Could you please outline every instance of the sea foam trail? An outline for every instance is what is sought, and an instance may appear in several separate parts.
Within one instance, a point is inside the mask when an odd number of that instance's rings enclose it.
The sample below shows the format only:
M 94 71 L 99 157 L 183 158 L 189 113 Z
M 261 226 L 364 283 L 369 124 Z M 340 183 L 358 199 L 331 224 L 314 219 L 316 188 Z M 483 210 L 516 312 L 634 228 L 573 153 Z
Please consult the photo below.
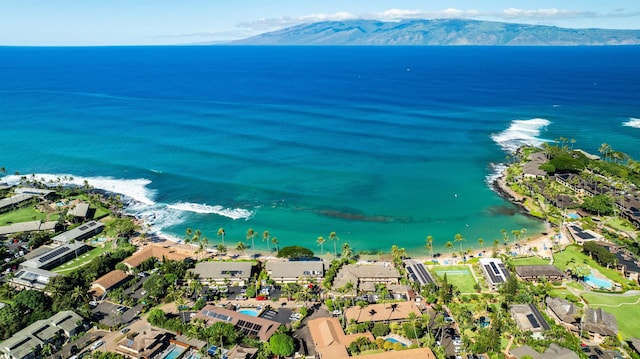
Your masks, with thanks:
M 172 204 L 168 205 L 169 208 L 178 210 L 204 214 L 216 214 L 230 218 L 235 220 L 238 219 L 248 219 L 254 214 L 250 211 L 245 209 L 235 208 L 226 208 L 218 205 L 214 206 L 203 204 L 194 203 L 178 202 L 180 203 Z
M 508 166 L 506 164 L 502 163 L 491 163 L 490 166 L 491 170 L 489 174 L 485 177 L 485 181 L 489 186 L 491 188 L 493 187 L 493 183 L 501 177 Z
M 520 147 L 524 145 L 529 145 L 538 146 L 545 142 L 545 140 L 539 138 L 541 131 L 552 123 L 546 119 L 538 118 L 526 120 L 513 120 L 508 128 L 505 130 L 496 134 L 492 134 L 491 137 L 496 143 L 502 147 L 505 152 L 513 153 Z
M 624 126 L 635 128 L 639 128 L 640 130 L 640 119 L 631 117 L 630 116 L 629 121 L 622 123 L 623 127 Z

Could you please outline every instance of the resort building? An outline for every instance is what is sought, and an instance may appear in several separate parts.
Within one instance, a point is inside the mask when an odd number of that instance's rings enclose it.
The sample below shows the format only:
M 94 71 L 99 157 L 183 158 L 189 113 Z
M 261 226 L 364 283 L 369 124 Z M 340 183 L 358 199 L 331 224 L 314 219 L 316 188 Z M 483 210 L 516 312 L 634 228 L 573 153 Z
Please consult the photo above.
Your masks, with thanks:
M 558 324 L 572 331 L 578 331 L 578 319 L 580 315 L 579 309 L 572 303 L 564 299 L 559 298 L 547 297 L 546 302 L 547 306 L 546 313 Z
M 351 334 L 349 335 L 345 334 L 337 318 L 318 318 L 309 320 L 308 325 L 312 340 L 319 359 L 346 359 L 351 358 L 348 353 L 347 347 L 359 337 L 364 337 L 371 341 L 375 340 L 372 334 L 368 332 Z M 400 356 L 404 359 L 434 359 L 436 358 L 430 348 L 417 348 L 404 350 L 400 352 L 392 351 L 358 356 L 364 359 L 395 359 Z
M 510 306 L 510 311 L 513 319 L 515 320 L 518 327 L 523 331 L 532 331 L 536 337 L 536 334 L 550 329 L 550 327 L 534 304 L 519 304 Z
M 55 191 L 47 189 L 34 188 L 30 187 L 17 187 L 14 192 L 17 194 L 23 194 L 30 195 L 38 197 L 43 197 L 45 198 L 55 194 Z
M 609 336 L 616 336 L 618 333 L 617 321 L 614 315 L 607 312 L 600 308 L 595 309 L 591 308 L 586 308 L 583 319 L 583 328 L 597 339 L 600 337 Z
M 434 284 L 435 282 L 433 278 L 423 263 L 419 261 L 409 259 L 404 261 L 406 271 L 407 271 L 410 280 L 417 283 L 421 285 Z
M 54 232 L 58 226 L 58 221 L 29 221 L 27 222 L 14 223 L 6 226 L 0 226 L 0 237 L 22 232 L 26 232 L 47 231 Z
M 488 281 L 490 288 L 494 290 L 500 285 L 510 278 L 510 275 L 504 264 L 500 259 L 492 258 L 481 258 L 479 262 L 484 274 Z
M 326 263 L 323 261 L 297 261 L 293 262 L 287 261 L 269 261 L 265 263 L 265 269 L 272 280 L 281 283 L 294 283 L 300 281 L 306 282 L 311 281 L 315 282 L 323 280 Z
M 602 235 L 590 230 L 584 230 L 576 225 L 569 225 L 565 227 L 569 230 L 570 234 L 574 240 L 577 244 L 581 245 L 588 241 L 604 241 L 604 237 Z
M 374 292 L 376 284 L 394 285 L 399 284 L 401 276 L 391 263 L 383 262 L 379 264 L 369 264 L 365 265 L 359 264 L 353 264 L 345 265 L 340 269 L 335 278 L 333 284 L 334 289 L 342 288 L 350 282 L 352 283 L 356 291 L 367 292 Z
M 344 315 L 347 322 L 349 323 L 353 320 L 359 323 L 369 322 L 394 321 L 407 321 L 411 313 L 412 313 L 419 317 L 423 314 L 414 302 L 396 302 L 394 303 L 371 304 L 362 308 L 358 306 L 353 306 L 346 309 Z
M 209 261 L 205 262 L 200 262 L 196 264 L 195 268 L 188 270 L 198 275 L 200 282 L 207 285 L 220 284 L 225 284 L 225 282 L 234 283 L 247 283 L 251 277 L 254 262 L 248 261 L 240 261 L 236 262 L 228 261 Z
M 13 278 L 9 279 L 9 282 L 16 288 L 41 290 L 40 291 L 45 289 L 51 278 L 57 276 L 57 273 L 42 269 L 25 267 L 20 267 L 14 274 Z
M 15 209 L 23 207 L 31 203 L 30 201 L 34 196 L 30 194 L 17 194 L 7 198 L 0 199 L 0 213 L 5 213 Z
M 243 332 L 247 337 L 257 338 L 262 341 L 266 341 L 274 334 L 281 324 L 277 322 L 256 316 L 252 316 L 235 311 L 211 305 L 207 305 L 198 312 L 194 317 L 204 320 L 208 326 L 216 322 L 227 322 L 233 324 L 238 330 Z
M 119 344 L 115 349 L 116 352 L 124 355 L 129 358 L 140 359 L 151 358 L 157 355 L 169 347 L 170 341 L 174 336 L 173 334 L 148 326 L 138 331 L 138 335 L 131 338 L 127 336 L 117 343 Z
M 194 255 L 194 251 L 190 249 L 185 249 L 172 246 L 166 246 L 151 244 L 146 246 L 141 250 L 135 253 L 123 261 L 124 264 L 131 269 L 135 268 L 145 261 L 151 258 L 155 258 L 160 261 L 166 260 L 172 260 L 181 261 L 190 258 Z
M 60 234 L 52 238 L 52 242 L 60 244 L 66 244 L 72 241 L 81 241 L 92 237 L 103 231 L 104 225 L 102 222 L 90 221 L 63 233 Z
M 78 202 L 71 207 L 67 213 L 67 215 L 73 216 L 75 221 L 83 221 L 88 217 L 89 213 L 90 207 L 89 203 L 83 202 Z
M 560 281 L 566 278 L 565 274 L 561 270 L 556 267 L 552 265 L 523 265 L 521 266 L 515 266 L 515 271 L 518 277 L 523 281 L 536 282 L 545 277 L 548 281 Z
M 91 285 L 89 292 L 93 297 L 101 299 L 105 296 L 107 292 L 118 287 L 124 283 L 130 278 L 129 274 L 121 270 L 114 270 L 93 281 Z
M 47 343 L 52 343 L 58 338 L 62 336 L 68 338 L 78 333 L 82 326 L 83 318 L 72 311 L 62 311 L 45 320 L 40 320 L 35 322 L 13 335 L 12 338 L 0 343 L 0 352 L 4 358 L 15 359 L 27 359 L 36 358 L 35 353 Z
M 28 260 L 22 263 L 21 266 L 26 268 L 51 269 L 70 260 L 79 256 L 88 251 L 88 247 L 82 242 L 75 241 L 54 247 L 47 247 L 50 249 L 37 257 Z

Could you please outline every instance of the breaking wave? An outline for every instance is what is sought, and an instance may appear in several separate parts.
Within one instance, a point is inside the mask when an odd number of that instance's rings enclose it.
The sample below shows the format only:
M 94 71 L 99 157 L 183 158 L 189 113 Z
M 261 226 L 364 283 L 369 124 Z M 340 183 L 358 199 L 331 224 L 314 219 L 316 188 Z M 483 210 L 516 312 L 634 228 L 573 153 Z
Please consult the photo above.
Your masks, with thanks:
M 631 118 L 630 116 L 629 121 L 621 123 L 624 126 L 635 128 L 639 128 L 640 130 L 640 119 L 636 118 Z
M 508 128 L 505 130 L 496 134 L 492 134 L 491 137 L 505 152 L 514 153 L 520 146 L 527 145 L 539 146 L 546 141 L 540 138 L 539 138 L 541 131 L 552 123 L 546 119 L 538 118 L 526 120 L 513 120 Z

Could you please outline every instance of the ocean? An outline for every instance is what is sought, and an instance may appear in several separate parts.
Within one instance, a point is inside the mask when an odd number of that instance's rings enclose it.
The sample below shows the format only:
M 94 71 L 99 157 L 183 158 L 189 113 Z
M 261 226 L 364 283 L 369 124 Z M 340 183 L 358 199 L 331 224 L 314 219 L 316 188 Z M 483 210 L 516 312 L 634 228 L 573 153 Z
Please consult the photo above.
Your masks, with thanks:
M 542 223 L 519 213 L 489 186 L 510 151 L 522 144 L 537 144 L 563 137 L 577 140 L 574 146 L 596 154 L 601 142 L 640 159 L 640 47 L 308 47 L 180 46 L 172 47 L 0 47 L 0 164 L 10 173 L 33 174 L 48 181 L 67 175 L 80 185 L 86 180 L 95 187 L 125 194 L 128 212 L 152 223 L 151 230 L 176 239 L 183 238 L 186 228 L 199 229 L 215 246 L 217 229 L 225 228 L 227 245 L 245 241 L 249 227 L 259 233 L 255 240 L 256 251 L 268 249 L 261 232 L 268 230 L 283 246 L 297 244 L 320 252 L 315 239 L 335 231 L 340 239 L 338 247 L 345 243 L 357 251 L 388 251 L 393 243 L 416 255 L 426 254 L 425 237 L 432 234 L 437 252 L 459 232 L 465 237 L 464 247 L 479 248 L 478 239 L 483 237 L 485 248 L 502 237 L 501 230 L 527 229 L 527 237 L 545 230 Z M 327 241 L 323 251 L 332 251 L 333 245 Z M 15 182 L 18 176 L 7 176 L 4 181 Z

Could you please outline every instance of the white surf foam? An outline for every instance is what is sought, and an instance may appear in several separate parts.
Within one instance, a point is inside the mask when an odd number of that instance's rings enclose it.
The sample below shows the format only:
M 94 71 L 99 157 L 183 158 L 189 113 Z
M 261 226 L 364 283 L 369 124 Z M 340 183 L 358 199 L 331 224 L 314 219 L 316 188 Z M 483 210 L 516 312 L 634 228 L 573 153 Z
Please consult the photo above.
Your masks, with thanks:
M 529 145 L 538 146 L 545 142 L 545 140 L 539 138 L 541 131 L 547 127 L 551 122 L 545 119 L 539 118 L 533 118 L 535 119 L 523 120 L 513 120 L 507 129 L 499 133 L 490 135 L 491 137 L 497 144 L 501 146 L 504 151 L 509 153 L 513 153 L 520 147 L 524 145 Z
M 623 127 L 624 126 L 635 128 L 639 128 L 640 130 L 640 119 L 631 117 L 630 116 L 629 121 L 622 123 Z
M 213 214 L 230 218 L 234 220 L 239 219 L 248 219 L 253 215 L 252 211 L 239 208 L 226 208 L 222 206 L 182 202 L 173 204 L 159 203 L 154 202 L 155 191 L 146 187 L 152 182 L 147 179 L 119 179 L 111 177 L 85 177 L 66 174 L 30 174 L 25 176 L 28 180 L 33 178 L 53 187 L 59 183 L 64 186 L 73 185 L 83 187 L 87 183 L 94 188 L 123 196 L 124 207 L 123 212 L 128 215 L 135 217 L 145 222 L 148 227 L 148 231 L 169 240 L 180 241 L 181 239 L 163 231 L 164 229 L 179 225 L 186 221 L 188 212 L 207 214 Z M 21 181 L 21 175 L 11 175 L 3 178 L 8 184 L 18 185 Z
M 501 177 L 508 166 L 506 164 L 502 163 L 491 163 L 490 165 L 491 169 L 490 173 L 485 177 L 485 181 L 489 186 L 491 188 L 494 182 L 500 178 Z
M 235 208 L 225 208 L 222 206 L 217 205 L 213 206 L 205 204 L 183 202 L 168 205 L 168 207 L 177 210 L 197 213 L 206 214 L 215 214 L 227 217 L 235 220 L 238 219 L 248 219 L 254 214 L 250 211 L 245 209 Z

